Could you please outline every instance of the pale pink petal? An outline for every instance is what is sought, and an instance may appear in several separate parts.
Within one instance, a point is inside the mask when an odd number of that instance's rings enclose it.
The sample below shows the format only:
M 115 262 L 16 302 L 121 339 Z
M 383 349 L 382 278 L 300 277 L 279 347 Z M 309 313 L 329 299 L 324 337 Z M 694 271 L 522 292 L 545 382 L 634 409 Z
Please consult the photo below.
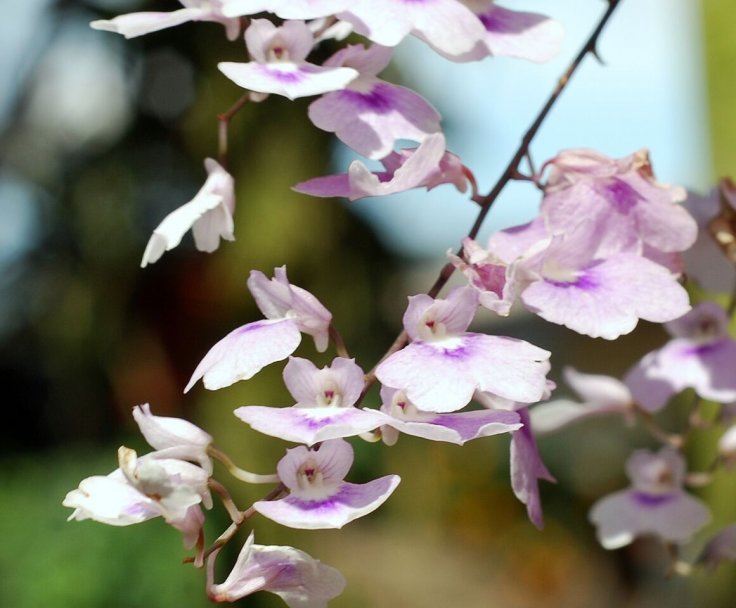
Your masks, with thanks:
M 204 515 L 199 505 L 191 505 L 188 509 L 184 517 L 177 520 L 167 522 L 182 533 L 182 540 L 184 548 L 188 550 L 194 548 L 201 536 L 204 524 Z
M 148 243 L 142 258 L 141 268 L 158 260 L 164 252 L 172 249 L 178 245 L 186 232 L 192 228 L 195 244 L 200 251 L 211 252 L 218 248 L 220 239 L 234 241 L 234 230 L 233 215 L 235 207 L 234 188 L 234 181 L 231 175 L 214 160 L 207 158 L 204 163 L 209 176 L 203 186 L 194 198 L 168 215 L 154 231 Z
M 156 416 L 151 413 L 149 404 L 133 407 L 133 416 L 147 442 L 158 451 L 170 450 L 165 455 L 169 458 L 177 458 L 196 461 L 211 475 L 212 469 L 212 462 L 206 452 L 207 448 L 212 442 L 212 437 L 194 424 L 179 418 Z
M 336 357 L 330 366 L 319 369 L 310 361 L 296 357 L 292 357 L 285 367 L 283 375 L 285 383 L 289 391 L 297 401 L 297 405 L 307 407 L 312 406 L 316 407 L 330 405 L 338 407 L 345 407 L 354 405 L 363 390 L 364 384 L 364 372 L 353 360 L 340 357 Z
M 687 542 L 693 534 L 710 520 L 710 512 L 701 501 L 681 491 L 669 494 L 655 496 L 628 490 L 623 490 L 610 495 L 595 503 L 589 515 L 591 522 L 596 525 L 599 540 L 605 549 L 615 549 L 630 544 L 637 536 L 654 535 L 668 542 L 681 543 Z
M 193 8 L 184 8 L 171 12 L 145 12 L 133 13 L 116 17 L 111 20 L 100 20 L 92 21 L 89 25 L 94 29 L 108 31 L 121 34 L 128 39 L 176 26 L 189 21 L 194 21 L 204 13 L 203 9 Z
M 393 52 L 392 48 L 386 47 L 376 44 L 372 44 L 367 48 L 360 44 L 350 44 L 335 53 L 322 64 L 326 66 L 345 66 L 355 68 L 359 73 L 361 78 L 376 76 L 387 67 L 391 60 Z
M 266 546 L 254 544 L 254 537 L 252 532 L 240 553 L 232 570 L 223 583 L 214 585 L 213 579 L 214 559 L 219 549 L 213 555 L 208 564 L 208 595 L 212 601 L 223 602 L 233 602 L 250 594 L 263 590 L 279 595 L 290 608 L 326 608 L 327 602 L 343 592 L 345 585 L 345 579 L 337 570 L 314 559 L 302 551 L 286 546 Z
M 349 443 L 341 439 L 327 441 L 317 449 L 311 449 L 301 446 L 287 450 L 285 456 L 278 462 L 277 471 L 280 479 L 291 492 L 304 497 L 308 495 L 329 496 L 344 479 L 353 463 L 353 448 Z M 312 469 L 318 470 L 321 479 L 313 480 L 313 488 L 305 487 L 304 479 L 300 479 L 303 467 L 307 461 Z
M 196 368 L 184 392 L 188 392 L 201 377 L 207 390 L 215 390 L 228 386 L 238 381 L 249 379 L 264 367 L 270 364 L 284 359 L 293 353 L 301 342 L 301 334 L 294 321 L 287 319 L 277 319 L 250 323 L 234 330 L 211 348 Z
M 696 562 L 702 564 L 711 572 L 715 571 L 722 561 L 736 561 L 736 524 L 732 524 L 722 529 L 707 542 Z
M 109 525 L 124 526 L 142 522 L 162 514 L 162 509 L 157 502 L 140 492 L 124 481 L 106 476 L 95 476 L 83 479 L 78 488 L 67 493 L 62 505 L 75 509 L 69 519 L 79 520 L 92 519 Z
M 409 399 L 421 410 L 444 413 L 458 410 L 470 401 L 475 390 L 487 391 L 512 400 L 528 403 L 539 401 L 546 388 L 545 375 L 549 367 L 548 361 L 549 352 L 522 341 L 509 338 L 466 333 L 461 337 L 431 343 L 421 341 L 413 342 L 381 363 L 376 370 L 376 375 L 380 382 L 392 388 L 404 389 Z
M 654 322 L 663 322 L 677 318 L 689 310 L 689 299 L 686 291 L 666 269 L 642 257 L 632 254 L 619 254 L 604 260 L 597 260 L 576 272 L 573 280 L 556 280 L 548 278 L 535 282 L 525 289 L 521 297 L 526 307 L 548 321 L 560 324 L 585 335 L 614 339 L 633 330 L 640 318 Z
M 340 17 L 353 23 L 357 32 L 380 44 L 387 46 L 396 46 L 404 37 L 410 33 L 423 39 L 435 50 L 447 58 L 459 61 L 484 39 L 485 31 L 479 19 L 466 7 L 455 0 L 423 0 L 419 2 L 410 2 L 391 0 L 356 0 Z
M 477 310 L 479 297 L 477 291 L 469 287 L 459 287 L 453 289 L 446 298 L 432 298 L 425 294 L 421 294 L 409 297 L 409 303 L 402 320 L 405 329 L 412 340 L 439 340 L 449 337 L 463 334 L 472 321 Z
M 293 407 L 279 408 L 259 406 L 246 406 L 235 409 L 235 415 L 254 429 L 265 434 L 286 440 L 309 445 L 332 439 L 354 436 L 378 428 L 382 423 L 382 418 L 375 414 L 373 410 L 361 410 L 354 407 L 313 407 L 307 408 Z
M 461 445 L 473 439 L 514 431 L 520 428 L 519 417 L 515 412 L 482 410 L 450 414 L 434 414 L 422 416 L 422 420 L 413 420 L 409 417 L 405 418 L 397 418 L 382 412 L 378 412 L 380 424 L 387 425 L 403 433 L 431 440 L 447 442 Z M 365 412 L 376 412 L 366 408 Z
M 515 495 L 526 506 L 529 519 L 540 530 L 543 526 L 543 515 L 539 493 L 538 480 L 543 479 L 550 482 L 556 481 L 544 464 L 539 453 L 532 429 L 528 411 L 525 407 L 518 411 L 524 425 L 521 429 L 513 433 L 510 448 L 511 485 Z
M 378 175 L 372 173 L 359 161 L 354 161 L 350 164 L 348 172 L 351 190 L 350 201 L 369 196 L 381 196 L 400 192 L 424 185 L 436 171 L 445 152 L 445 139 L 443 134 L 435 133 L 428 136 L 400 167 L 396 169 L 388 181 L 381 181 Z
M 299 64 L 291 63 L 273 63 L 263 64 L 253 62 L 249 63 L 221 62 L 217 65 L 221 72 L 239 86 L 255 92 L 282 95 L 290 99 L 321 94 L 343 88 L 357 76 L 357 72 L 349 68 L 326 68 L 306 63 Z
M 559 53 L 564 36 L 564 29 L 560 23 L 540 14 L 509 10 L 493 4 L 491 10 L 480 12 L 479 17 L 487 32 L 485 43 L 493 56 L 510 56 L 537 62 L 545 62 L 551 59 Z
M 579 403 L 564 399 L 555 400 L 540 404 L 531 409 L 530 414 L 534 430 L 537 435 L 556 431 L 568 425 L 585 418 L 607 414 L 622 414 L 626 416 L 630 415 L 633 402 L 629 389 L 624 383 L 615 378 L 602 375 L 585 374 L 577 371 L 570 367 L 566 367 L 563 371 L 566 382 L 581 396 L 585 403 Z
M 564 378 L 567 383 L 583 400 L 592 404 L 609 404 L 613 406 L 626 407 L 631 401 L 631 394 L 627 387 L 622 381 L 610 376 L 595 374 L 588 374 L 580 372 L 571 367 L 565 367 L 563 371 Z
M 388 475 L 364 484 L 342 483 L 334 494 L 325 499 L 317 500 L 302 499 L 292 495 L 276 501 L 256 501 L 252 507 L 266 517 L 288 527 L 303 529 L 322 529 L 341 528 L 346 524 L 373 511 L 386 501 L 401 480 L 397 475 Z
M 347 174 L 334 175 L 317 177 L 297 184 L 292 187 L 294 191 L 318 197 L 338 197 L 349 198 L 351 194 L 350 178 Z
M 700 196 L 694 193 L 688 193 L 688 197 L 684 204 L 696 221 L 699 227 L 697 238 L 693 246 L 682 254 L 688 280 L 695 280 L 703 289 L 713 292 L 732 292 L 736 284 L 736 274 L 732 265 L 712 236 L 707 227 L 710 221 L 719 213 L 721 196 L 720 191 L 716 187 L 707 196 Z
M 303 63 L 314 44 L 312 32 L 303 21 L 288 21 L 278 27 L 266 19 L 252 19 L 245 33 L 245 41 L 250 57 L 257 63 L 262 64 L 271 63 L 275 64 L 282 61 L 286 63 L 299 64 Z
M 285 266 L 274 269 L 274 278 L 269 280 L 261 271 L 251 271 L 248 281 L 248 287 L 254 297 L 259 308 L 268 319 L 281 319 L 286 317 L 294 322 L 299 330 L 312 336 L 318 351 L 323 352 L 327 348 L 329 340 L 329 327 L 332 318 L 331 314 L 314 295 L 303 289 L 289 283 Z
M 375 79 L 370 83 L 359 87 L 349 86 L 341 91 L 329 93 L 312 103 L 309 108 L 309 118 L 320 129 L 333 133 L 347 145 L 364 156 L 375 159 L 384 158 L 392 151 L 397 140 L 404 139 L 420 142 L 428 135 L 440 131 L 440 117 L 436 110 L 421 96 L 409 89 Z
M 713 341 L 729 336 L 729 317 L 727 311 L 717 302 L 706 300 L 696 305 L 691 311 L 679 318 L 669 322 L 665 326 L 672 337 L 690 339 L 699 343 Z
M 671 341 L 661 349 L 648 354 L 626 375 L 625 382 L 629 387 L 636 402 L 643 408 L 651 412 L 662 409 L 670 397 L 687 388 L 693 388 L 701 398 L 727 404 L 736 400 L 736 342 L 728 338 L 700 344 L 680 338 Z
M 493 233 L 490 238 L 488 245 L 488 251 L 507 264 L 511 263 L 532 251 L 543 248 L 549 243 L 550 235 L 547 230 L 542 217 L 537 217 L 532 222 Z

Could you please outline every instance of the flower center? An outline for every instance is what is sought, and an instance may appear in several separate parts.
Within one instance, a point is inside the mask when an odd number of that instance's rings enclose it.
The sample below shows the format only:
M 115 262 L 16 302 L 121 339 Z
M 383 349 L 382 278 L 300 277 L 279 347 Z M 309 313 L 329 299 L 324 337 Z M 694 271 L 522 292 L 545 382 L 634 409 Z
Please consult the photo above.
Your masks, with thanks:
M 329 382 L 318 394 L 316 400 L 316 405 L 320 407 L 340 407 L 342 403 L 342 394 L 335 382 Z
M 270 45 L 267 53 L 268 63 L 281 63 L 290 61 L 290 55 L 289 50 L 283 41 L 277 39 Z
M 309 457 L 299 468 L 297 474 L 297 481 L 299 489 L 304 491 L 323 486 L 323 476 L 316 461 Z
M 421 339 L 425 341 L 436 341 L 444 339 L 447 335 L 447 329 L 444 323 L 441 322 L 432 317 L 430 310 L 419 323 L 419 334 Z

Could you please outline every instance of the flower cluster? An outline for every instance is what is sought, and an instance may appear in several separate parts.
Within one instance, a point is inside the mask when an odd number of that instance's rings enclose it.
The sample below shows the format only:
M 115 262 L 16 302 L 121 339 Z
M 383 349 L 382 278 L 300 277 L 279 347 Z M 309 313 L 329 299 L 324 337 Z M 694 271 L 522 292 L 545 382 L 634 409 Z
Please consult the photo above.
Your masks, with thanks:
M 685 208 L 685 190 L 656 182 L 646 150 L 617 160 L 585 148 L 562 151 L 529 176 L 521 174 L 519 164 L 548 109 L 544 110 L 496 188 L 483 197 L 471 170 L 447 147 L 439 112 L 417 92 L 379 78 L 402 39 L 414 35 L 449 61 L 468 62 L 503 55 L 542 62 L 557 54 L 563 34 L 559 23 L 542 15 L 505 9 L 490 0 L 181 0 L 182 8 L 166 13 L 133 13 L 91 25 L 132 38 L 191 21 L 219 22 L 233 42 L 243 33 L 248 60 L 218 63 L 219 72 L 246 91 L 234 111 L 277 94 L 290 99 L 317 95 L 306 111 L 310 121 L 366 158 L 382 164 L 375 172 L 356 159 L 343 174 L 316 177 L 294 185 L 296 191 L 314 196 L 356 199 L 451 184 L 481 206 L 479 219 L 430 292 L 409 296 L 400 337 L 368 373 L 350 356 L 328 310 L 312 293 L 289 282 L 285 266 L 275 269 L 273 279 L 253 269 L 246 284 L 264 318 L 236 328 L 208 350 L 183 391 L 188 392 L 200 381 L 212 391 L 252 378 L 266 366 L 285 360 L 283 380 L 295 403 L 287 406 L 247 405 L 235 408 L 234 416 L 260 433 L 294 443 L 268 476 L 239 469 L 206 432 L 181 419 L 154 416 L 145 404 L 132 413 L 153 452 L 140 457 L 126 446 L 118 449 L 119 468 L 106 476 L 89 477 L 65 497 L 64 505 L 74 509 L 70 519 L 92 519 L 112 525 L 131 525 L 159 516 L 182 533 L 195 565 L 207 565 L 207 594 L 213 601 L 230 602 L 264 589 L 280 596 L 290 607 L 324 606 L 345 588 L 343 575 L 294 547 L 256 545 L 252 531 L 224 583 L 214 583 L 214 563 L 221 547 L 258 514 L 290 528 L 337 529 L 379 508 L 400 485 L 393 473 L 361 484 L 346 481 L 354 459 L 349 437 L 395 444 L 401 433 L 460 445 L 482 437 L 510 434 L 510 485 L 536 527 L 544 526 L 539 480 L 555 481 L 539 454 L 537 434 L 554 432 L 593 415 L 621 415 L 632 425 L 640 417 L 665 445 L 658 453 L 638 449 L 626 465 L 633 486 L 598 501 L 589 514 L 604 548 L 618 548 L 645 534 L 672 544 L 684 543 L 710 519 L 706 505 L 682 489 L 691 480 L 682 450 L 690 431 L 668 436 L 653 417 L 678 393 L 692 388 L 700 401 L 736 402 L 736 341 L 728 335 L 729 313 L 712 300 L 692 307 L 682 281 L 693 272 L 680 254 L 694 244 L 706 225 L 732 262 L 736 205 L 733 184 L 721 185 L 719 206 L 696 221 Z M 666 324 L 674 339 L 633 366 L 623 380 L 566 369 L 565 379 L 584 401 L 552 399 L 550 352 L 523 340 L 468 330 L 481 307 L 505 318 L 521 307 L 545 320 L 591 337 L 612 340 L 633 331 L 639 320 Z M 143 255 L 142 266 L 155 262 L 191 229 L 197 249 L 214 252 L 221 239 L 233 240 L 234 178 L 226 171 L 227 128 L 220 130 L 220 162 L 206 159 L 207 180 L 192 200 L 167 216 L 153 233 Z M 534 182 L 542 192 L 538 216 L 530 223 L 494 233 L 484 247 L 476 241 L 479 226 L 501 189 L 514 178 Z M 212 458 L 219 459 L 239 481 L 272 484 L 274 489 L 245 509 L 237 508 L 225 486 L 213 477 Z M 203 529 L 204 511 L 212 506 L 212 493 L 221 497 L 233 524 L 207 549 Z M 711 540 L 699 560 L 711 567 L 735 554 L 732 526 Z M 334 346 L 333 362 L 321 368 L 308 359 L 293 356 L 306 332 L 320 354 Z M 718 466 L 736 462 L 735 425 L 721 436 Z M 340 42 L 349 36 L 352 42 L 317 64 L 313 51 L 324 41 Z M 598 36 L 618 2 L 614 0 L 583 50 L 593 53 Z M 380 383 L 380 407 L 362 407 L 372 383 Z M 439 295 L 455 269 L 464 283 Z

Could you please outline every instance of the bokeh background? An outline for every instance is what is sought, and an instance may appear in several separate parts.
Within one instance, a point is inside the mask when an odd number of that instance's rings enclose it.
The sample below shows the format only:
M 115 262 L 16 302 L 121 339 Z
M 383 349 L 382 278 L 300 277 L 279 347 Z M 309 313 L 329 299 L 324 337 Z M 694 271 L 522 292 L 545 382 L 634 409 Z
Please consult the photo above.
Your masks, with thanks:
M 187 397 L 180 392 L 200 358 L 219 337 L 260 316 L 244 285 L 251 267 L 267 272 L 286 263 L 291 281 L 314 292 L 332 312 L 351 352 L 366 369 L 378 359 L 398 330 L 407 295 L 429 287 L 447 249 L 456 246 L 472 222 L 474 206 L 447 186 L 425 194 L 347 204 L 303 197 L 289 190 L 295 182 L 345 166 L 349 155 L 306 120 L 307 101 L 270 100 L 240 113 L 231 124 L 231 169 L 237 181 L 236 239 L 211 256 L 195 251 L 190 239 L 142 271 L 139 262 L 149 234 L 165 215 L 191 198 L 204 180 L 203 158 L 216 154 L 217 119 L 242 93 L 216 70 L 217 61 L 243 59 L 241 42 L 227 43 L 218 24 L 189 24 L 134 40 L 88 29 L 88 21 L 137 10 L 173 10 L 174 0 L 6 0 L 0 7 L 0 377 L 4 418 L 0 430 L 0 606 L 11 608 L 198 607 L 207 605 L 202 574 L 183 564 L 179 535 L 158 520 L 128 528 L 111 528 L 92 522 L 68 523 L 60 500 L 83 478 L 115 469 L 118 444 L 147 451 L 129 415 L 133 405 L 150 402 L 155 413 L 190 418 L 213 434 L 219 446 L 247 469 L 270 472 L 288 444 L 262 437 L 234 419 L 231 410 L 245 404 L 291 405 L 277 363 L 247 382 L 212 393 L 197 386 Z M 540 441 L 542 453 L 559 483 L 543 485 L 546 530 L 534 530 L 508 486 L 508 438 L 483 439 L 461 448 L 403 437 L 392 450 L 356 441 L 355 481 L 395 471 L 404 481 L 386 506 L 340 531 L 296 532 L 254 519 L 258 543 L 295 545 L 345 572 L 349 588 L 334 606 L 481 607 L 728 607 L 736 603 L 735 569 L 726 565 L 717 575 L 665 581 L 666 559 L 661 545 L 645 539 L 614 553 L 599 548 L 585 514 L 596 498 L 624 486 L 623 463 L 631 447 L 655 447 L 650 438 L 616 420 L 594 420 Z M 563 148 L 588 146 L 618 157 L 649 146 L 658 178 L 704 192 L 717 177 L 736 172 L 735 13 L 731 0 L 625 0 L 600 42 L 606 67 L 588 59 L 551 115 L 532 150 L 538 163 Z M 510 156 L 520 135 L 605 6 L 600 0 L 506 2 L 507 7 L 541 10 L 563 21 L 568 34 L 561 56 L 544 67 L 501 59 L 463 67 L 435 58 L 419 44 L 405 43 L 388 77 L 420 88 L 441 111 L 450 143 L 487 189 Z M 666 338 L 660 328 L 647 325 L 614 343 L 583 338 L 523 315 L 500 322 L 482 314 L 477 327 L 529 340 L 553 351 L 554 379 L 566 363 L 585 371 L 617 375 Z M 485 232 L 529 219 L 539 201 L 534 189 L 514 183 L 498 203 Z M 736 518 L 736 481 L 724 473 L 709 494 L 717 497 L 712 530 Z M 705 434 L 693 448 L 693 462 L 708 462 L 714 442 Z M 234 484 L 233 491 L 242 507 L 259 498 L 263 490 Z M 211 539 L 228 525 L 225 514 L 216 507 L 207 526 Z M 262 593 L 241 602 L 249 606 L 281 606 L 280 599 Z M 325 365 L 333 355 L 316 356 L 307 339 L 297 353 Z M 220 558 L 223 574 L 239 546 Z M 700 536 L 684 554 L 691 559 L 703 541 Z

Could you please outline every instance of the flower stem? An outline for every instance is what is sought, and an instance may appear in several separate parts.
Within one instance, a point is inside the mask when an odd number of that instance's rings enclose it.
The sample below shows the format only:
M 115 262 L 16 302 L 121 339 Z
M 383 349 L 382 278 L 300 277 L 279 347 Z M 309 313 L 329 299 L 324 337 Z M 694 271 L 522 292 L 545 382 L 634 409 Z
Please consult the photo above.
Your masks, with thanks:
M 257 484 L 278 483 L 279 481 L 278 475 L 274 474 L 264 475 L 256 474 L 237 467 L 231 459 L 225 453 L 211 445 L 207 451 L 209 455 L 223 463 L 231 474 L 236 478 L 247 483 Z

